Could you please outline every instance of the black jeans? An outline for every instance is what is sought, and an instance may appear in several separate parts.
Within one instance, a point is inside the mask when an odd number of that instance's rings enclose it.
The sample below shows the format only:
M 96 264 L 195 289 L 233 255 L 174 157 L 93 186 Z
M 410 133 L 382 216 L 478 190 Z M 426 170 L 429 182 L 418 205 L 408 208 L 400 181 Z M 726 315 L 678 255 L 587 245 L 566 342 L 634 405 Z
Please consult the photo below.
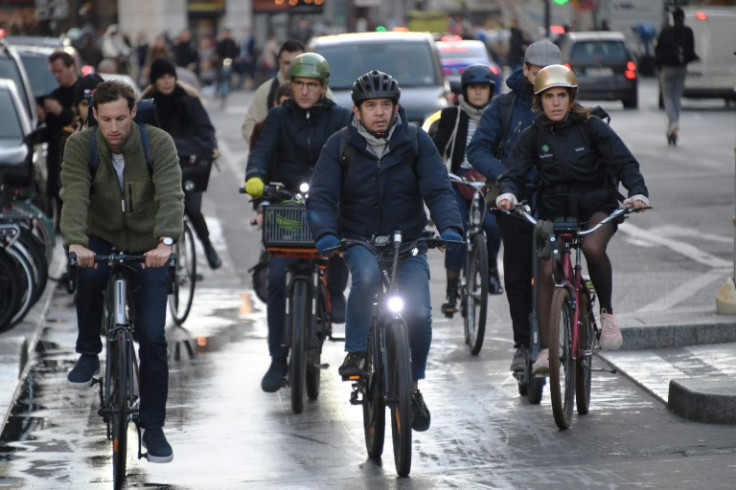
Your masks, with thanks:
M 185 208 L 185 212 L 190 221 L 197 236 L 202 243 L 209 243 L 209 233 L 206 221 L 201 211 L 203 192 L 199 191 L 186 191 L 184 200 Z
M 531 312 L 532 298 L 532 268 L 533 226 L 517 217 L 497 214 L 498 225 L 503 244 L 504 284 L 512 321 L 513 334 L 515 347 L 528 347 L 530 343 L 530 328 L 529 317 Z
M 168 368 L 167 345 L 165 334 L 168 270 L 164 267 L 143 269 L 136 263 L 136 271 L 129 275 L 129 287 L 132 288 L 135 312 L 135 329 L 139 346 L 140 374 L 140 421 L 144 429 L 159 428 L 164 425 L 168 387 Z M 76 351 L 81 354 L 96 355 L 102 351 L 102 343 L 100 333 L 104 304 L 104 294 L 110 271 L 106 264 L 100 263 L 97 268 L 79 268 L 76 301 L 78 328 Z M 90 237 L 88 248 L 98 254 L 108 254 L 111 250 L 111 245 L 96 237 Z

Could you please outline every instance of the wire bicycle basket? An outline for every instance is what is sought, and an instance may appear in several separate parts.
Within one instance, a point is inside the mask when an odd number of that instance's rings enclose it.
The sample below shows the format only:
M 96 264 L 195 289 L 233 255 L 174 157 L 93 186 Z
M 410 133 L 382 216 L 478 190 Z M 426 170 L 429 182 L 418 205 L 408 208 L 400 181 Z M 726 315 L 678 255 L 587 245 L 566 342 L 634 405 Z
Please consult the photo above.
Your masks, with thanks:
M 265 247 L 314 248 L 314 243 L 308 223 L 306 208 L 303 204 L 272 204 L 264 207 L 262 234 L 262 240 Z

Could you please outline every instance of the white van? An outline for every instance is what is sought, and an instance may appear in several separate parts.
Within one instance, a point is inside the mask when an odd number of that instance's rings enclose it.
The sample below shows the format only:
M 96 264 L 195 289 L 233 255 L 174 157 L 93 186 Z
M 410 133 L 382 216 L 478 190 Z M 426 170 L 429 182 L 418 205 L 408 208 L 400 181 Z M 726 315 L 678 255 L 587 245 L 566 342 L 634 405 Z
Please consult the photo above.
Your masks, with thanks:
M 736 7 L 717 7 L 684 7 L 686 25 L 693 29 L 695 44 L 695 51 L 701 60 L 688 64 L 684 96 L 690 98 L 722 98 L 727 101 L 736 101 Z

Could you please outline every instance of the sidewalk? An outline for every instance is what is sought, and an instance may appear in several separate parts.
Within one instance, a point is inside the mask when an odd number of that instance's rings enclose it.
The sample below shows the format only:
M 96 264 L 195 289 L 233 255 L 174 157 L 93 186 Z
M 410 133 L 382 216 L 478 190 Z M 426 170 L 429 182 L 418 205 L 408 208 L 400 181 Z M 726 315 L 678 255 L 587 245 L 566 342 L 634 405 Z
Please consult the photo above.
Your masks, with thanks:
M 667 405 L 678 415 L 695 421 L 736 424 L 736 364 L 732 361 L 736 348 L 736 315 L 719 315 L 715 313 L 715 304 L 687 309 L 657 311 L 619 315 L 619 323 L 625 340 L 621 350 L 610 352 L 600 351 L 599 356 L 614 366 L 617 371 L 630 379 Z M 45 317 L 52 310 L 56 322 L 76 322 L 67 293 L 50 280 L 47 288 L 21 324 L 0 335 L 0 408 L 5 426 L 16 399 L 20 394 L 26 374 L 27 364 L 44 329 L 51 326 Z M 58 244 L 50 270 L 51 277 L 58 277 L 64 269 L 62 248 Z M 63 316 L 58 308 L 64 307 Z

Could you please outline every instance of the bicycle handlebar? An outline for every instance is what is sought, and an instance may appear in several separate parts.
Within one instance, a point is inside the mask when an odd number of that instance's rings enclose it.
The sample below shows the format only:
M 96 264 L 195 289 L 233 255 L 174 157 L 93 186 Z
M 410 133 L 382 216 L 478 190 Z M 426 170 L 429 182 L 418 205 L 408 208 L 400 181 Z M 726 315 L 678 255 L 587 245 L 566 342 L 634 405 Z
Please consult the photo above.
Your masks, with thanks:
M 446 240 L 436 236 L 424 236 L 414 240 L 402 243 L 400 235 L 394 234 L 394 239 L 388 236 L 381 236 L 373 238 L 371 241 L 353 238 L 342 238 L 339 245 L 328 248 L 324 250 L 326 256 L 337 252 L 346 250 L 354 246 L 360 245 L 365 247 L 377 255 L 386 255 L 393 252 L 398 246 L 400 253 L 405 253 L 414 249 L 423 244 L 430 248 L 435 248 L 442 247 L 448 244 L 467 245 L 464 241 Z
M 94 263 L 106 263 L 111 267 L 115 264 L 123 264 L 141 263 L 145 262 L 146 258 L 145 254 L 130 254 L 121 252 L 117 253 L 114 252 L 109 254 L 95 254 L 94 259 Z M 73 294 L 76 289 L 77 272 L 79 267 L 76 252 L 70 252 L 68 256 L 68 281 L 66 285 L 66 289 L 69 294 Z M 174 275 L 176 267 L 176 253 L 171 253 L 165 265 L 168 269 L 169 278 L 168 279 L 168 291 L 170 295 L 173 291 Z
M 583 236 L 593 233 L 606 224 L 623 216 L 625 217 L 632 213 L 636 213 L 653 208 L 650 206 L 639 207 L 627 206 L 623 206 L 618 208 L 608 215 L 596 225 L 588 229 L 582 230 L 577 230 L 576 235 Z M 507 210 L 495 207 L 491 208 L 491 212 L 517 216 L 536 226 L 538 221 L 531 213 L 531 208 L 527 202 L 522 202 Z
M 480 190 L 480 189 L 485 187 L 487 183 L 480 181 L 475 181 L 467 179 L 450 172 L 448 173 L 448 177 L 451 182 L 466 185 L 472 187 L 476 190 Z

